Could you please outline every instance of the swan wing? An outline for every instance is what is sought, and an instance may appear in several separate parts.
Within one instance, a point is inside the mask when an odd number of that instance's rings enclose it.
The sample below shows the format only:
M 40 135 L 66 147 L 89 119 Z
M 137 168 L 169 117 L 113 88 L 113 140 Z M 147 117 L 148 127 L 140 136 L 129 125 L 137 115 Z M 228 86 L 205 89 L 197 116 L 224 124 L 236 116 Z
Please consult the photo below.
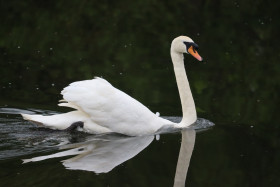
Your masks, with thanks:
M 107 128 L 115 132 L 130 135 L 141 135 L 153 133 L 159 129 L 166 121 L 150 111 L 150 110 L 139 102 L 123 92 L 114 87 L 108 82 L 101 78 L 96 77 L 96 78 L 89 80 L 80 81 L 72 83 L 68 86 L 62 90 L 63 99 L 67 101 L 70 104 L 62 104 L 62 106 L 67 106 L 78 109 L 89 115 L 89 118 L 95 123 L 99 125 Z

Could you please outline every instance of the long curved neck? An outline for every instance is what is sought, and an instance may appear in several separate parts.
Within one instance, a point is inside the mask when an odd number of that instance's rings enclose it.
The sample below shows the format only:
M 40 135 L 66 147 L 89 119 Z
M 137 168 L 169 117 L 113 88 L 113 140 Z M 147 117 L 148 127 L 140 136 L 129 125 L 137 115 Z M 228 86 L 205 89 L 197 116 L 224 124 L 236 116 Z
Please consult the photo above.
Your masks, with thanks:
M 175 74 L 176 79 L 180 97 L 181 101 L 183 116 L 182 120 L 179 125 L 184 127 L 190 125 L 196 121 L 197 117 L 194 100 L 193 99 L 191 91 L 187 77 L 184 65 L 184 57 L 182 53 L 179 53 L 171 50 L 171 57 L 173 62 Z

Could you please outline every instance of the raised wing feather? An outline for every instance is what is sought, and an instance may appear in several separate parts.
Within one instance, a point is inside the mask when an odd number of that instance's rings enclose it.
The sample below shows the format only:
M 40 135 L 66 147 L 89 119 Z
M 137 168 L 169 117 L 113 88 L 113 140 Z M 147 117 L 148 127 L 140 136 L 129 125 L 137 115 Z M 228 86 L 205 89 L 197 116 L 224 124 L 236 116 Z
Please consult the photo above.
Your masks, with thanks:
M 63 89 L 62 94 L 64 99 L 84 112 L 88 114 L 92 121 L 101 126 L 107 127 L 114 132 L 122 133 L 130 135 L 138 135 L 152 133 L 159 129 L 163 125 L 164 121 L 163 119 L 158 117 L 153 113 L 146 107 L 139 102 L 123 92 L 115 88 L 109 83 L 105 80 L 101 78 L 94 78 L 96 79 L 75 82 L 70 84 L 69 86 Z

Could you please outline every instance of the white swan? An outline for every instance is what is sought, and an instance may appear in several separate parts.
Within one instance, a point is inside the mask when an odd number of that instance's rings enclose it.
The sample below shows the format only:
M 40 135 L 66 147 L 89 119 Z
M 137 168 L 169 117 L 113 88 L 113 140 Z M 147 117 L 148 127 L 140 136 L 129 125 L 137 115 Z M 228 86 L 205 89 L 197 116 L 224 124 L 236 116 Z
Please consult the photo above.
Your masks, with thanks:
M 200 61 L 202 61 L 202 59 L 197 52 L 198 47 L 191 38 L 184 36 L 179 36 L 172 41 L 171 48 L 171 56 L 174 67 L 175 74 L 182 106 L 183 116 L 182 121 L 177 124 L 162 118 L 153 113 L 146 107 L 142 104 L 128 95 L 114 87 L 108 82 L 101 78 L 96 78 L 91 80 L 87 80 L 75 82 L 63 89 L 62 93 L 64 100 L 58 105 L 72 108 L 77 110 L 71 112 L 49 116 L 22 114 L 23 118 L 32 122 L 43 125 L 49 128 L 62 130 L 71 128 L 77 126 L 81 126 L 83 131 L 94 134 L 114 132 L 134 136 L 138 136 L 152 134 L 156 132 L 161 128 L 167 125 L 177 128 L 183 128 L 188 126 L 195 122 L 197 118 L 195 106 L 194 102 L 185 70 L 183 53 L 190 54 Z

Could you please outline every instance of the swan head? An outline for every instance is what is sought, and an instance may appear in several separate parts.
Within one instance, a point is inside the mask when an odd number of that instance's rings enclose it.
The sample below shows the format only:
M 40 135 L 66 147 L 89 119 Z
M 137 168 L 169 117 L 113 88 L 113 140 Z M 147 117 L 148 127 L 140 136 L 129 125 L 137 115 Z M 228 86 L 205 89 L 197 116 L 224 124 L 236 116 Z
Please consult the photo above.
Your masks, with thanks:
M 201 56 L 199 55 L 197 51 L 198 49 L 198 45 L 190 38 L 186 36 L 180 36 L 176 38 L 172 41 L 171 48 L 171 52 L 182 53 L 190 54 L 198 60 L 201 61 L 203 60 Z

